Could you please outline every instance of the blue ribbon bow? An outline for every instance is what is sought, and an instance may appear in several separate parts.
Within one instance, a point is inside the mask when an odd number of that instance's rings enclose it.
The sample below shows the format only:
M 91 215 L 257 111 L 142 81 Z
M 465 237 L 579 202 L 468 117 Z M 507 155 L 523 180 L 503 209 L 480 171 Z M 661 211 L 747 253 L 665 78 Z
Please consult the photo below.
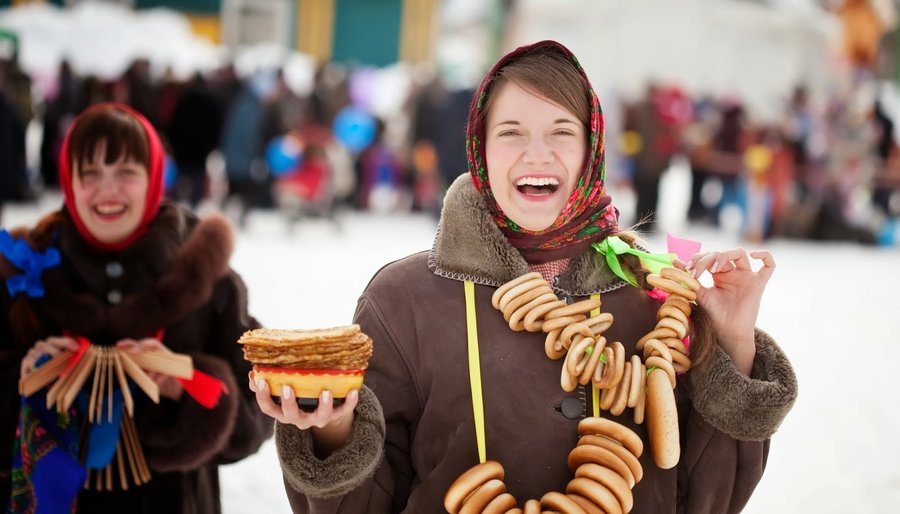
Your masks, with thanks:
M 14 297 L 21 292 L 32 298 L 39 298 L 44 296 L 45 292 L 41 279 L 43 270 L 57 266 L 61 264 L 61 257 L 58 249 L 51 247 L 43 252 L 34 251 L 24 240 L 14 239 L 8 231 L 0 229 L 0 253 L 12 264 L 22 270 L 21 274 L 15 275 L 7 279 L 6 284 L 10 296 Z

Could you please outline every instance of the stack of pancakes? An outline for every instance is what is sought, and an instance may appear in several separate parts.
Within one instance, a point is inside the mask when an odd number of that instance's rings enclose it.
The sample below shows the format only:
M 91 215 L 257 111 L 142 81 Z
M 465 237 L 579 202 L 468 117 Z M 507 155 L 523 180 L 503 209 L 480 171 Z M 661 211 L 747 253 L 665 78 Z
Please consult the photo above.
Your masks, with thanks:
M 364 373 L 372 353 L 372 340 L 355 325 L 310 330 L 261 328 L 245 332 L 237 342 L 243 345 L 244 357 L 254 365 L 251 377 L 254 381 L 260 379 L 267 380 L 272 396 L 281 396 L 284 384 L 292 387 L 297 399 L 317 399 L 323 390 L 329 390 L 334 398 L 343 398 L 351 390 L 361 388 Z

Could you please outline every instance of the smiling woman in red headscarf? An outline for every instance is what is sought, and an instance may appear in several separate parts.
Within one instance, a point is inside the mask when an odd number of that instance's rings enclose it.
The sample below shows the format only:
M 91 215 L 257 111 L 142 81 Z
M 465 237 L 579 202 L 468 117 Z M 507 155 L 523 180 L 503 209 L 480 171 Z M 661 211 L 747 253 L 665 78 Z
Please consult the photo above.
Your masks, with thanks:
M 271 433 L 270 425 L 256 408 L 253 397 L 235 385 L 250 370 L 235 341 L 245 331 L 259 325 L 247 312 L 247 293 L 241 278 L 228 267 L 234 239 L 228 222 L 218 215 L 201 220 L 185 208 L 162 200 L 163 149 L 156 131 L 143 116 L 121 104 L 100 104 L 76 117 L 62 147 L 59 178 L 66 206 L 44 218 L 35 227 L 0 232 L 0 278 L 6 285 L 0 292 L 0 358 L 5 370 L 0 396 L 6 406 L 0 419 L 2 450 L 0 457 L 0 483 L 11 512 L 29 512 L 37 505 L 62 512 L 220 512 L 217 465 L 249 456 Z M 149 373 L 161 396 L 159 404 L 134 389 L 133 424 L 150 477 L 119 482 L 130 474 L 123 467 L 115 471 L 114 485 L 82 487 L 86 477 L 101 474 L 107 465 L 115 469 L 114 446 L 121 438 L 118 424 L 85 423 L 87 401 L 76 399 L 64 414 L 47 410 L 46 390 L 21 398 L 15 382 L 63 351 L 82 352 L 88 344 L 127 352 L 170 351 L 191 356 L 195 379 L 184 381 L 165 374 Z M 110 411 L 120 415 L 124 397 L 111 394 Z M 139 450 L 131 446 L 128 460 Z M 82 396 L 92 392 L 89 381 Z
M 598 99 L 576 58 L 558 42 L 544 41 L 511 51 L 487 73 L 473 99 L 467 128 L 468 174 L 461 175 L 448 190 L 433 248 L 384 266 L 369 283 L 358 302 L 355 321 L 375 342 L 364 386 L 336 408 L 324 392 L 316 412 L 301 412 L 292 401 L 274 405 L 264 383 L 250 384 L 263 411 L 277 419 L 275 436 L 288 496 L 295 513 L 356 513 L 517 512 L 562 511 L 566 512 L 709 513 L 737 512 L 744 506 L 763 472 L 771 436 L 793 403 L 797 388 L 791 365 L 771 338 L 754 327 L 762 293 L 775 264 L 769 254 L 738 249 L 694 255 L 687 264 L 667 258 L 669 269 L 653 271 L 652 263 L 664 258 L 637 249 L 635 234 L 618 228 L 617 212 L 604 186 L 605 173 L 603 119 Z M 615 354 L 643 366 L 639 341 L 663 357 L 643 353 L 653 391 L 661 390 L 673 399 L 667 418 L 675 446 L 682 448 L 680 462 L 663 452 L 638 451 L 651 432 L 636 413 L 643 387 L 634 386 L 635 395 L 616 394 L 622 409 L 604 407 L 591 385 L 598 377 L 581 369 L 586 361 L 598 362 L 600 340 L 616 347 Z M 607 321 L 593 349 L 595 333 L 585 326 L 565 349 L 546 343 L 576 316 L 517 319 L 520 309 L 543 300 L 560 311 L 592 305 L 584 314 Z M 675 274 L 692 285 L 705 270 L 713 274 L 715 286 L 694 293 L 689 364 L 686 358 L 687 315 L 672 303 L 661 306 L 657 271 Z M 667 312 L 682 319 L 679 333 L 666 321 L 667 344 L 681 348 L 678 377 L 663 343 L 642 341 Z M 617 433 L 632 433 L 627 457 L 624 448 L 594 435 L 595 427 L 615 425 Z M 628 383 L 642 384 L 642 368 L 635 368 Z M 756 272 L 748 266 L 752 256 L 764 261 Z M 602 460 L 622 473 L 610 478 L 611 469 L 595 465 Z M 523 293 L 506 303 L 504 290 Z M 689 311 L 689 299 L 677 304 Z

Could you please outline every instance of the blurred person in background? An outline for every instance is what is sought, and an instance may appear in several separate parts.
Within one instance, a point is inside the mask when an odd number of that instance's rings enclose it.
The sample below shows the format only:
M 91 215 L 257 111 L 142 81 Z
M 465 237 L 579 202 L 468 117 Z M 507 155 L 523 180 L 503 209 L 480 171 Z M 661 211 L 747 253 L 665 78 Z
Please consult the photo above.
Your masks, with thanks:
M 40 171 L 44 186 L 54 188 L 58 186 L 58 165 L 59 153 L 63 138 L 71 122 L 78 112 L 79 81 L 67 59 L 63 59 L 59 64 L 55 91 L 44 100 L 45 106 L 40 151 Z
M 229 264 L 234 238 L 230 224 L 219 215 L 201 219 L 176 203 L 162 201 L 162 145 L 150 122 L 123 104 L 101 104 L 76 117 L 63 145 L 59 166 L 65 206 L 41 219 L 34 227 L 0 232 L 0 292 L 0 360 L 3 366 L 0 400 L 4 407 L 0 422 L 0 496 L 8 500 L 8 513 L 57 512 L 136 514 L 178 513 L 217 514 L 221 512 L 218 467 L 253 454 L 271 433 L 271 422 L 259 412 L 252 395 L 237 386 L 251 369 L 236 342 L 244 331 L 260 326 L 247 310 L 247 288 Z M 111 421 L 102 416 L 88 423 L 90 380 L 70 408 L 60 412 L 48 405 L 46 386 L 28 397 L 20 396 L 17 381 L 62 352 L 88 348 L 87 342 L 94 348 L 115 346 L 120 352 L 176 352 L 192 359 L 193 379 L 183 381 L 154 371 L 148 375 L 159 391 L 158 403 L 134 387 L 133 418 L 124 412 L 122 395 L 109 390 Z M 138 436 L 128 450 L 129 463 L 139 451 L 149 467 L 149 482 L 131 481 L 127 488 L 120 485 L 123 457 L 120 448 L 115 482 L 106 489 L 85 479 L 114 468 L 113 448 L 122 442 L 118 427 L 128 425 Z
M 634 169 L 633 181 L 637 199 L 635 211 L 637 221 L 642 219 L 642 230 L 652 232 L 656 229 L 659 198 L 659 184 L 664 171 L 669 167 L 671 159 L 680 148 L 678 120 L 671 115 L 676 99 L 668 92 L 656 84 L 649 84 L 645 95 L 638 103 L 629 109 L 626 115 L 626 130 L 633 131 L 640 136 L 640 142 L 636 154 L 632 157 Z
M 382 119 L 376 117 L 376 125 L 374 139 L 357 157 L 356 162 L 357 183 L 356 198 L 356 205 L 359 209 L 382 213 L 387 212 L 407 211 L 411 206 L 411 193 L 404 163 L 394 150 L 390 147 L 385 138 L 386 125 Z
M 283 388 L 281 405 L 275 404 L 265 381 L 250 384 L 262 410 L 277 419 L 275 438 L 287 493 L 294 513 L 443 513 L 445 494 L 456 478 L 487 457 L 500 463 L 506 472 L 471 497 L 506 501 L 501 512 L 555 490 L 560 502 L 573 475 L 565 460 L 578 442 L 580 421 L 597 407 L 588 384 L 561 389 L 560 360 L 548 359 L 543 332 L 517 331 L 491 303 L 498 287 L 524 275 L 553 284 L 555 293 L 573 301 L 594 294 L 602 296 L 602 310 L 615 316 L 607 336 L 624 344 L 627 358 L 640 358 L 635 343 L 656 326 L 661 303 L 651 290 L 647 254 L 635 254 L 636 234 L 618 227 L 618 211 L 605 190 L 604 121 L 597 97 L 576 58 L 558 42 L 542 41 L 508 53 L 488 72 L 472 99 L 467 126 L 468 172 L 458 177 L 447 193 L 433 248 L 386 265 L 375 275 L 360 298 L 354 320 L 375 343 L 362 389 L 350 392 L 341 406 L 334 406 L 329 391 L 322 391 L 316 412 L 300 411 L 289 386 Z M 765 470 L 771 437 L 794 403 L 798 387 L 791 364 L 770 336 L 755 327 L 764 288 L 776 265 L 769 253 L 734 249 L 696 254 L 686 263 L 669 261 L 692 277 L 711 272 L 714 285 L 700 290 L 692 316 L 691 365 L 675 389 L 682 458 L 668 470 L 651 463 L 650 451 L 640 452 L 642 479 L 632 480 L 633 514 L 717 514 L 741 512 Z M 649 441 L 647 424 L 604 412 L 602 416 L 626 426 L 644 441 Z M 583 512 L 570 497 L 566 512 Z M 751 270 L 750 257 L 764 261 L 758 271 Z M 475 500 L 462 511 L 482 512 Z M 628 255 L 608 251 L 613 243 Z
M 204 196 L 206 182 L 206 165 L 209 154 L 218 148 L 222 127 L 222 112 L 218 103 L 200 73 L 195 73 L 186 87 L 177 100 L 169 127 L 169 138 L 178 172 L 178 179 L 175 195 L 177 199 L 186 203 L 195 210 Z
M 4 202 L 24 200 L 27 186 L 26 149 L 26 139 L 25 126 L 18 110 L 9 96 L 10 90 L 7 86 L 8 73 L 9 69 L 5 62 L 0 62 L 0 220 L 2 220 L 3 206 Z
M 262 156 L 265 143 L 263 136 L 265 124 L 265 104 L 275 90 L 274 76 L 266 73 L 259 73 L 246 79 L 240 92 L 229 107 L 225 116 L 220 145 L 225 163 L 225 170 L 228 181 L 228 194 L 225 199 L 226 205 L 233 200 L 238 204 L 237 221 L 241 227 L 245 226 L 249 210 L 258 205 L 268 179 L 268 172 Z

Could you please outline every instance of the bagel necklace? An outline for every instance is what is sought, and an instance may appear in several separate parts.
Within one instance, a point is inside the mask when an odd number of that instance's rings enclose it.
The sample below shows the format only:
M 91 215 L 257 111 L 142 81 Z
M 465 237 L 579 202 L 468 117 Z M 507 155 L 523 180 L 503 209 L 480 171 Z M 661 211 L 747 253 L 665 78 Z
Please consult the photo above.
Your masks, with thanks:
M 692 276 L 674 267 L 658 267 L 658 273 L 647 275 L 647 282 L 666 297 L 657 313 L 657 325 L 636 343 L 637 354 L 626 362 L 624 345 L 618 341 L 608 343 L 603 335 L 613 323 L 613 316 L 607 312 L 601 313 L 599 295 L 569 305 L 557 298 L 551 287 L 538 272 L 527 273 L 499 287 L 492 296 L 492 305 L 500 311 L 513 331 L 546 332 L 544 351 L 549 358 L 562 361 L 560 382 L 563 389 L 570 393 L 579 385 L 593 384 L 595 405 L 615 416 L 621 415 L 627 407 L 633 409 L 634 423 L 641 424 L 646 419 L 654 461 L 662 470 L 674 467 L 681 456 L 674 392 L 677 374 L 687 371 L 691 364 L 683 339 L 688 335 L 691 304 L 696 298 L 700 285 Z M 486 513 L 535 514 L 546 511 L 577 514 L 587 512 L 628 513 L 633 505 L 632 487 L 644 476 L 638 459 L 643 451 L 641 439 L 629 428 L 609 419 L 596 416 L 583 419 L 578 425 L 579 441 L 568 457 L 568 465 L 575 477 L 567 483 L 565 493 L 551 491 L 536 499 L 530 499 L 520 508 L 516 499 L 505 490 L 503 467 L 498 462 L 486 460 L 483 407 L 481 399 L 480 368 L 474 310 L 474 284 L 465 283 L 470 376 L 480 463 L 463 473 L 447 490 L 443 504 L 450 514 Z

